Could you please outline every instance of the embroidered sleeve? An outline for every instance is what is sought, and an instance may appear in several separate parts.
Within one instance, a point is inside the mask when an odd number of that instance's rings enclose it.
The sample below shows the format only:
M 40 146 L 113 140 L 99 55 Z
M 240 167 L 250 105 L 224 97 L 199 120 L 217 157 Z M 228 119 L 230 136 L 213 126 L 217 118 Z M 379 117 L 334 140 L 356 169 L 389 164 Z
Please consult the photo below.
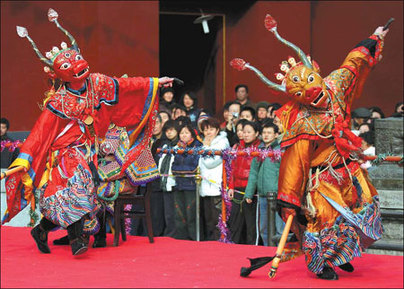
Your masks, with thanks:
M 351 106 L 353 99 L 361 96 L 364 83 L 372 67 L 379 62 L 383 47 L 383 40 L 379 39 L 377 35 L 372 35 L 355 46 L 353 50 L 351 50 L 338 70 L 332 72 L 327 78 L 336 86 L 338 90 L 344 94 L 344 99 L 348 106 Z

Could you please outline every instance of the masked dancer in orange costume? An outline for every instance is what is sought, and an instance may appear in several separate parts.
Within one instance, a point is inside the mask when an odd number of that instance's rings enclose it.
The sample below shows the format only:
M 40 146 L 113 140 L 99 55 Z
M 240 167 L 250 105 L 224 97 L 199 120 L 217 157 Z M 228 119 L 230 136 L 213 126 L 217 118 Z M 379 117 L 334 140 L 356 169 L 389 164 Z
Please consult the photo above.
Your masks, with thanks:
M 350 112 L 353 100 L 360 97 L 364 82 L 370 70 L 380 61 L 384 38 L 389 29 L 378 27 L 372 35 L 358 44 L 348 55 L 340 67 L 325 78 L 320 76 L 318 64 L 305 55 L 301 49 L 281 37 L 277 31 L 277 23 L 272 16 L 266 15 L 265 27 L 276 36 L 278 40 L 294 50 L 298 55 L 301 61 L 297 63 L 291 56 L 279 66 L 283 73 L 276 73 L 276 78 L 283 83 L 277 84 L 267 79 L 259 70 L 239 58 L 231 60 L 231 65 L 238 70 L 251 69 L 272 89 L 286 93 L 292 99 L 276 112 L 285 130 L 281 145 L 285 149 L 280 168 L 278 191 L 278 205 L 282 217 L 285 221 L 290 214 L 295 215 L 291 229 L 295 234 L 300 245 L 297 250 L 285 250 L 280 261 L 286 261 L 302 253 L 306 255 L 306 262 L 308 269 L 322 279 L 335 280 L 339 278 L 334 269 L 338 267 L 351 273 L 354 269 L 350 262 L 354 257 L 361 256 L 362 251 L 381 237 L 383 230 L 381 221 L 378 194 L 370 182 L 366 171 L 361 169 L 358 160 L 361 154 L 361 140 L 350 131 Z

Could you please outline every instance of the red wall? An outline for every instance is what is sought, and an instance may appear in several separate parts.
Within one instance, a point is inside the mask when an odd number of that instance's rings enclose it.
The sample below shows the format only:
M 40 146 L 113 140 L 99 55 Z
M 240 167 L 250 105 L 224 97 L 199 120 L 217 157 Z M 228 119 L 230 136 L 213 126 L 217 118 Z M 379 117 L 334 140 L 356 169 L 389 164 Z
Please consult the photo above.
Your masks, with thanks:
M 383 26 L 391 16 L 396 20 L 391 24 L 389 32 L 386 36 L 382 61 L 371 72 L 367 80 L 361 97 L 354 102 L 353 108 L 375 106 L 379 106 L 388 117 L 392 114 L 396 103 L 403 100 L 403 1 L 360 1 L 338 2 L 330 1 L 322 2 L 317 0 L 314 6 L 312 21 L 313 30 L 312 51 L 313 58 L 319 63 L 322 70 L 322 75 L 327 75 L 341 64 L 349 50 L 363 39 L 372 34 L 378 26 Z
M 84 57 L 89 62 L 91 72 L 97 72 L 112 76 L 120 76 L 126 73 L 130 76 L 159 76 L 159 3 L 155 1 L 50 1 L 1 1 L 1 116 L 9 119 L 11 124 L 10 130 L 15 131 L 31 129 L 40 112 L 37 104 L 41 102 L 47 89 L 47 78 L 43 70 L 43 65 L 36 55 L 28 41 L 19 37 L 16 32 L 16 25 L 26 27 L 30 35 L 43 55 L 54 46 L 60 47 L 62 40 L 68 43 L 68 38 L 47 19 L 48 8 L 54 8 L 59 14 L 58 22 L 74 36 Z
M 254 101 L 266 100 L 270 102 L 279 102 L 284 103 L 284 96 L 276 94 L 265 85 L 252 71 L 248 70 L 240 72 L 230 67 L 229 62 L 234 58 L 241 58 L 261 71 L 266 77 L 274 82 L 278 83 L 274 77 L 274 73 L 280 72 L 279 67 L 281 61 L 286 60 L 289 55 L 293 55 L 293 51 L 282 44 L 264 27 L 264 21 L 266 14 L 270 14 L 275 18 L 278 23 L 278 31 L 281 36 L 288 40 L 293 42 L 305 51 L 309 51 L 310 45 L 310 2 L 282 2 L 258 1 L 255 5 L 250 8 L 245 14 L 235 25 L 227 27 L 226 34 L 226 96 L 225 101 L 233 100 L 235 97 L 234 87 L 238 84 L 243 83 L 248 85 L 250 98 Z M 223 103 L 223 98 L 217 102 Z
M 374 68 L 365 84 L 363 96 L 354 103 L 354 108 L 361 106 L 380 106 L 388 116 L 392 113 L 394 105 L 403 98 L 403 2 L 396 1 L 257 1 L 235 25 L 227 17 L 225 48 L 225 91 L 223 91 L 223 68 L 222 53 L 217 54 L 216 104 L 219 115 L 224 101 L 234 100 L 234 88 L 239 82 L 249 85 L 251 100 L 285 103 L 287 99 L 282 95 L 276 95 L 250 71 L 239 72 L 230 67 L 229 62 L 236 57 L 242 58 L 259 69 L 271 80 L 276 82 L 274 73 L 279 72 L 279 63 L 290 55 L 296 56 L 293 51 L 282 44 L 264 27 L 265 14 L 270 13 L 277 21 L 280 35 L 297 45 L 307 53 L 311 54 L 320 65 L 324 77 L 339 66 L 350 49 L 373 32 L 376 27 L 383 24 L 391 17 L 395 18 L 385 42 L 384 57 L 381 63 Z M 55 45 L 59 46 L 61 41 L 67 41 L 62 32 L 47 20 L 47 9 L 52 6 L 59 14 L 59 22 L 76 38 L 84 56 L 89 63 L 92 71 L 114 76 L 120 76 L 125 73 L 130 75 L 155 76 L 159 75 L 159 5 L 158 1 L 61 1 L 57 2 L 35 1 L 1 1 L 1 115 L 11 121 L 11 130 L 30 130 L 40 112 L 37 103 L 40 103 L 47 88 L 47 79 L 42 66 L 27 40 L 17 36 L 15 25 L 25 26 L 40 50 L 44 53 Z M 218 46 L 222 46 L 222 35 L 218 34 Z
M 282 44 L 269 32 L 264 28 L 264 20 L 267 13 L 272 15 L 278 21 L 278 31 L 281 36 L 298 46 L 320 64 L 322 76 L 326 76 L 333 70 L 338 68 L 349 51 L 358 43 L 373 33 L 378 26 L 383 26 L 390 17 L 396 18 L 386 38 L 383 59 L 370 74 L 361 97 L 354 102 L 353 108 L 376 106 L 380 106 L 387 116 L 392 115 L 395 103 L 403 100 L 403 2 L 399 1 L 317 1 L 285 2 L 257 1 L 235 25 L 226 25 L 226 79 L 225 100 L 223 96 L 223 90 L 220 84 L 223 80 L 222 55 L 218 54 L 217 63 L 217 106 L 223 106 L 223 102 L 235 99 L 234 86 L 242 82 L 249 86 L 251 99 L 256 102 L 263 100 L 285 103 L 287 98 L 275 94 L 249 70 L 239 72 L 230 67 L 229 62 L 236 57 L 242 58 L 263 72 L 267 78 L 276 83 L 274 73 L 279 72 L 279 63 L 290 55 L 297 57 L 293 51 Z

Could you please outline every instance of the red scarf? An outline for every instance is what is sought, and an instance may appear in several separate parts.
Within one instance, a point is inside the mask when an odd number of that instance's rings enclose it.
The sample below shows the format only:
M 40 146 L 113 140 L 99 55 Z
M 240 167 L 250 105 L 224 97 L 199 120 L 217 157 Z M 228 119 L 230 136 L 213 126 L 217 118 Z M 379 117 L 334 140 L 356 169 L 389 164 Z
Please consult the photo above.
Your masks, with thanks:
M 180 140 L 179 141 L 177 145 L 179 148 L 185 148 L 192 144 L 194 142 L 194 138 L 192 138 L 187 142 L 186 143 Z

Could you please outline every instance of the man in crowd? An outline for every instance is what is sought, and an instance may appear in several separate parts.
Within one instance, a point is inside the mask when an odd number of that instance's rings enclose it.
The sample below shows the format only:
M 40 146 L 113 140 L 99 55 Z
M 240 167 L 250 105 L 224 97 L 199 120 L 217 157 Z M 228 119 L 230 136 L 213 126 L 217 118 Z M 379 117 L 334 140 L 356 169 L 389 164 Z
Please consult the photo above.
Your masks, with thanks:
M 260 122 L 267 118 L 267 109 L 268 111 L 269 103 L 266 101 L 262 101 L 258 103 L 257 102 L 256 113 L 256 119 Z
M 245 119 L 249 121 L 255 121 L 256 117 L 255 119 L 256 114 L 255 109 L 251 107 L 247 106 L 243 106 L 240 112 L 240 119 Z
M 248 88 L 248 86 L 244 84 L 240 84 L 235 87 L 236 100 L 243 106 L 250 106 L 254 108 L 255 108 L 255 104 L 249 99 Z
M 19 153 L 19 149 L 18 148 L 12 149 L 5 147 L 1 152 L 1 168 L 7 169 L 10 165 L 17 157 Z M 1 141 L 8 141 L 13 142 L 14 140 L 10 138 L 7 134 L 10 125 L 8 119 L 5 118 L 1 118 Z

